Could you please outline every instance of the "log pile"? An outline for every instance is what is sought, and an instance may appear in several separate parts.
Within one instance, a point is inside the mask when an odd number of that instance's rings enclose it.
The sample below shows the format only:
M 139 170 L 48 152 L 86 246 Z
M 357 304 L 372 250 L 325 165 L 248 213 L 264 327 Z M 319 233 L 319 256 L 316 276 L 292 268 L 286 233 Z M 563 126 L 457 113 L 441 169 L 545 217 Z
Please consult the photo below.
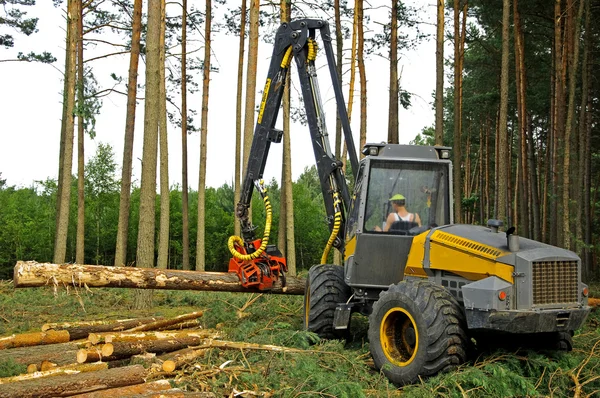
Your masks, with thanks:
M 199 311 L 169 319 L 145 318 L 114 321 L 47 324 L 42 326 L 42 332 L 30 333 L 0 338 L 0 363 L 11 361 L 27 366 L 27 373 L 15 376 L 0 378 L 0 397 L 74 396 L 97 397 L 139 396 L 188 397 L 216 397 L 212 392 L 189 392 L 172 387 L 177 370 L 192 364 L 210 349 L 263 350 L 278 352 L 305 352 L 297 349 L 220 340 L 219 331 L 201 328 L 198 319 L 203 313 Z M 53 333 L 62 336 L 58 339 L 50 338 Z M 83 330 L 87 331 L 87 336 L 82 339 Z

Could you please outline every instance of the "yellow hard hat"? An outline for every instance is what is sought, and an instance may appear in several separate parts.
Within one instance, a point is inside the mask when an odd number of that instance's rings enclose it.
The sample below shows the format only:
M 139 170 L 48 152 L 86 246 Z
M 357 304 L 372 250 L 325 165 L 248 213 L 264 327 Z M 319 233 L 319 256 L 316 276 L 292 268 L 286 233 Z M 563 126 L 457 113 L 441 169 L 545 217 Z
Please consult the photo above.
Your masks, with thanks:
M 390 201 L 394 201 L 405 200 L 405 197 L 403 195 L 399 194 L 395 194 L 388 200 Z

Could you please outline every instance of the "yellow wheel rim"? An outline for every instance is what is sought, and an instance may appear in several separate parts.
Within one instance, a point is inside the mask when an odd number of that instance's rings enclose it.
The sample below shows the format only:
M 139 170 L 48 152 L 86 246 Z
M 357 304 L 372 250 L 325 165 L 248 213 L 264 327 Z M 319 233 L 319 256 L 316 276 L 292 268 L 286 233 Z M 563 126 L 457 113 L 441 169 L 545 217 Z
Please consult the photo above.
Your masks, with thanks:
M 419 341 L 418 331 L 413 317 L 403 308 L 396 307 L 387 311 L 382 320 L 380 327 L 380 339 L 383 351 L 387 358 L 393 365 L 403 367 L 409 365 L 414 359 L 418 350 L 418 339 Z
M 304 313 L 305 325 L 307 329 L 309 324 L 310 310 L 310 286 L 307 286 L 304 299 Z

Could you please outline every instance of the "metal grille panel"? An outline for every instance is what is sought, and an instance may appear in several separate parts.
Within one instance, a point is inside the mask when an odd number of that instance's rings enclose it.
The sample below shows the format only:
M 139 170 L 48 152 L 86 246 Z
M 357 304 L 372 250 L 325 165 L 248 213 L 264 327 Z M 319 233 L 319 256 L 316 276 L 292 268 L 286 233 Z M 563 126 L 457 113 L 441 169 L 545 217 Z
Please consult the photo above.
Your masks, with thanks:
M 533 288 L 533 305 L 545 305 L 575 303 L 578 301 L 578 265 L 577 261 L 539 261 L 533 263 L 533 276 L 532 280 Z

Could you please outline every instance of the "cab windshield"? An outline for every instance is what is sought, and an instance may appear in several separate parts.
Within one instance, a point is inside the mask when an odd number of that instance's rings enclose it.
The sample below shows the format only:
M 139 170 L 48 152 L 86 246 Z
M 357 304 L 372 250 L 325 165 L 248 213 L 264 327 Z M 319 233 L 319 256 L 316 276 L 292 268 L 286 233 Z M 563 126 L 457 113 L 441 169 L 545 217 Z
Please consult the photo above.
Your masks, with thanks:
M 369 232 L 375 232 L 411 234 L 407 231 L 420 232 L 433 227 L 450 223 L 448 196 L 448 163 L 393 161 L 378 160 L 372 162 L 368 182 L 364 231 Z

